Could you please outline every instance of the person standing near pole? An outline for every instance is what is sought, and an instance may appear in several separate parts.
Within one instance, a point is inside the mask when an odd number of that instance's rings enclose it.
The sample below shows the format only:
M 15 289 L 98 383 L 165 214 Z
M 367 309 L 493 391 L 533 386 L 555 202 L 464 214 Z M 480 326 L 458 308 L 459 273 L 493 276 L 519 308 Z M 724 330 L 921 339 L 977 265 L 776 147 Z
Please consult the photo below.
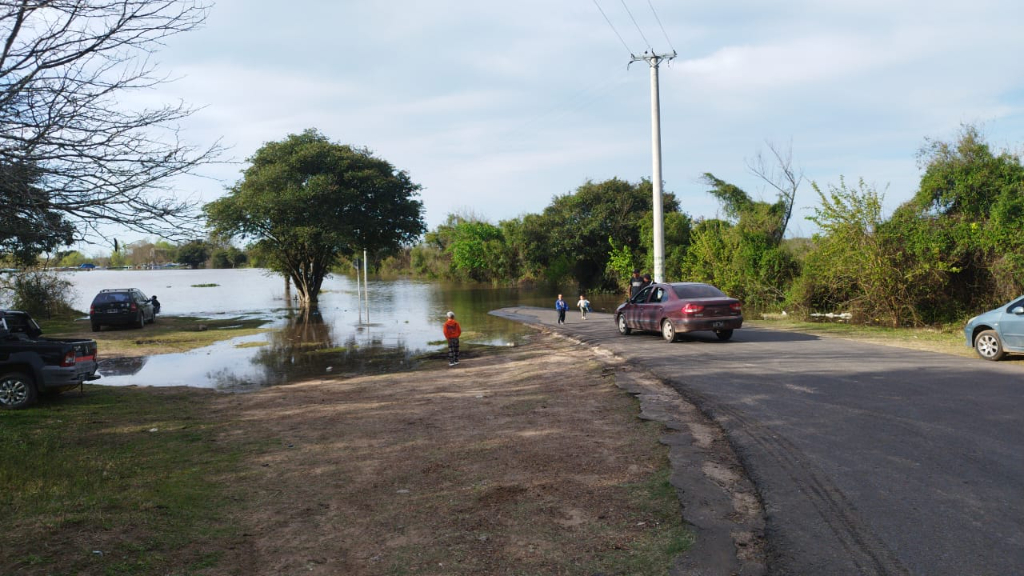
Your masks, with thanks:
M 629 298 L 631 299 L 644 287 L 643 280 L 640 274 L 640 269 L 634 269 L 630 281 L 629 294 Z
M 563 299 L 562 294 L 559 294 L 555 304 L 556 311 L 558 312 L 557 324 L 565 324 L 566 311 L 568 310 L 568 305 Z
M 447 319 L 443 328 L 443 332 L 448 343 L 448 352 L 449 366 L 452 367 L 459 364 L 459 338 L 461 335 L 461 329 L 460 324 L 456 321 L 454 312 L 450 311 L 446 313 Z

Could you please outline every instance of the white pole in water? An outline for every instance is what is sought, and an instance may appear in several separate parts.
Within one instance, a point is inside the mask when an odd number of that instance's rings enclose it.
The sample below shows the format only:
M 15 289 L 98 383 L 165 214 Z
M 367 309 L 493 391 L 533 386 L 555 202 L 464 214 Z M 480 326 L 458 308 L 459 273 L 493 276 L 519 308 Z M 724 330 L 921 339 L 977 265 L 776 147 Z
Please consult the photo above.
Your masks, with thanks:
M 362 324 L 362 296 L 360 288 L 360 272 L 358 259 L 355 264 L 355 268 L 357 279 L 356 278 L 357 298 L 357 305 L 358 321 L 361 326 Z
M 366 321 L 368 325 L 370 323 L 367 278 L 368 274 L 367 269 L 367 252 L 364 248 L 363 255 L 363 269 L 364 293 L 366 309 Z
M 663 60 L 671 60 L 677 55 L 674 53 L 659 55 L 653 53 L 640 56 L 633 56 L 631 62 L 643 60 L 649 64 L 651 71 L 651 107 L 652 129 L 652 155 L 653 215 L 653 236 L 654 282 L 664 282 L 664 242 L 662 188 L 660 119 L 660 106 L 658 72 L 659 63 Z

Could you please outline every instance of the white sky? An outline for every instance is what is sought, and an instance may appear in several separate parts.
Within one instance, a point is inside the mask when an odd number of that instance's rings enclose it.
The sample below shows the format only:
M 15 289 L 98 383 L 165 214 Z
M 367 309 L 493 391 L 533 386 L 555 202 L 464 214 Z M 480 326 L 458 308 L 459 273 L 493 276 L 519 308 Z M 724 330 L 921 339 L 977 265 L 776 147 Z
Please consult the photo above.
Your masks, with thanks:
M 921 176 L 915 155 L 927 138 L 953 139 L 962 123 L 978 123 L 994 148 L 1019 151 L 1024 139 L 1024 32 L 1024 3 L 1019 0 L 828 0 L 702 2 L 657 0 L 521 0 L 517 2 L 424 1 L 394 0 L 389 2 L 217 0 L 203 29 L 174 38 L 156 57 L 162 71 L 180 79 L 154 93 L 132 97 L 186 102 L 204 107 L 184 124 L 186 138 L 202 145 L 222 137 L 231 160 L 244 161 L 262 144 L 314 126 L 334 141 L 369 148 L 422 183 L 427 226 L 434 229 L 450 212 L 467 209 L 494 222 L 544 209 L 554 196 L 573 191 L 585 181 L 618 177 L 634 182 L 651 174 L 649 67 L 644 62 L 627 67 L 629 53 L 599 11 L 599 5 L 634 54 L 648 48 L 623 5 L 627 6 L 656 52 L 678 51 L 678 58 L 660 69 L 664 188 L 677 194 L 685 213 L 713 217 L 720 209 L 698 177 L 708 171 L 766 200 L 775 198 L 745 167 L 767 140 L 792 147 L 795 164 L 820 185 L 862 178 L 887 190 L 888 210 L 911 197 Z M 180 194 L 212 201 L 239 177 L 242 163 L 205 169 L 211 179 L 182 181 Z M 804 218 L 818 199 L 806 181 L 798 195 L 790 235 L 808 235 L 814 228 Z M 652 14 L 652 4 L 665 28 L 665 35 Z

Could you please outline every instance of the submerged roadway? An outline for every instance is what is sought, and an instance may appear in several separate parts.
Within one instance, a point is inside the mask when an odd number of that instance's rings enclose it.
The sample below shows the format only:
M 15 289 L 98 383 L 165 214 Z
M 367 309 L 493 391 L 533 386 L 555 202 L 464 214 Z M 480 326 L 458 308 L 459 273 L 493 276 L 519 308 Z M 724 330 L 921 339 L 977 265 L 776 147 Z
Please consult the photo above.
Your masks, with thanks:
M 995 363 L 974 359 L 759 328 L 743 328 L 728 342 L 718 342 L 713 333 L 696 333 L 670 345 L 653 333 L 618 334 L 610 314 L 592 314 L 585 322 L 571 312 L 566 325 L 555 325 L 555 311 L 516 307 L 495 313 L 536 324 L 604 349 L 656 375 L 721 425 L 764 504 L 768 574 L 804 575 L 1024 575 L 1024 372 L 1020 361 Z

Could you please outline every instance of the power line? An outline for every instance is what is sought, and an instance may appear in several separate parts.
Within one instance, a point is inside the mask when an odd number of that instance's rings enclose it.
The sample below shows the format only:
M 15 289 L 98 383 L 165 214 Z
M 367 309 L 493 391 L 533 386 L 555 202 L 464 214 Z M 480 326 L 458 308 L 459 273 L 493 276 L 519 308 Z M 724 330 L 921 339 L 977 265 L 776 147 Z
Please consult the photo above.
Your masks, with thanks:
M 648 0 L 648 4 L 667 42 L 674 53 L 676 52 L 663 26 L 651 1 L 652 0 Z
M 620 0 L 624 8 L 640 34 L 646 45 L 648 49 L 652 52 L 654 51 L 653 48 L 642 31 L 634 17 L 625 2 L 625 0 Z
M 633 53 L 625 42 L 622 37 L 618 32 L 596 0 L 593 0 L 593 2 L 600 12 L 606 21 L 627 51 L 632 57 Z

